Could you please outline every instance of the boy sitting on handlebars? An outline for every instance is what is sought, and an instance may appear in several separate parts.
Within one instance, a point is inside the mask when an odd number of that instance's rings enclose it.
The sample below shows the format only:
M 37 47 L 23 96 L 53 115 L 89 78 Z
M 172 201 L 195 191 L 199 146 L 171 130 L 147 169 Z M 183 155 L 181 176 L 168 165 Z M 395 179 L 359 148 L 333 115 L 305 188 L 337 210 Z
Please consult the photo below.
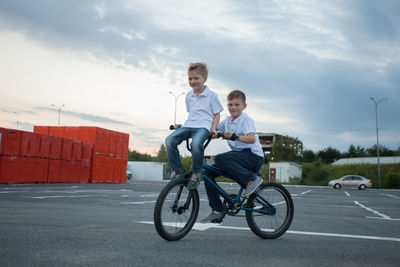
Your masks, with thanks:
M 228 140 L 231 151 L 219 154 L 215 158 L 215 162 L 212 166 L 222 171 L 241 185 L 245 187 L 241 197 L 247 197 L 253 193 L 263 181 L 261 178 L 256 175 L 260 170 L 264 162 L 264 155 L 256 131 L 254 122 L 243 110 L 247 107 L 245 94 L 242 91 L 236 90 L 229 93 L 227 97 L 228 104 L 227 104 L 230 115 L 224 120 L 219 123 L 217 130 L 223 134 L 223 139 Z M 217 221 L 223 218 L 225 214 L 225 209 L 220 199 L 220 195 L 217 189 L 205 180 L 205 187 L 209 201 L 209 205 L 212 209 L 211 213 L 206 217 L 201 220 L 201 222 L 210 222 Z M 216 175 L 210 171 L 206 171 L 206 175 L 215 181 Z
M 205 63 L 190 63 L 188 70 L 188 76 L 189 84 L 192 89 L 186 95 L 186 108 L 189 115 L 182 128 L 175 125 L 175 131 L 167 137 L 165 143 L 169 161 L 173 172 L 170 177 L 171 181 L 182 177 L 185 172 L 177 146 L 185 140 L 192 138 L 191 147 L 192 151 L 192 166 L 193 174 L 187 186 L 190 190 L 197 188 L 202 178 L 202 165 L 204 154 L 204 149 L 203 145 L 210 135 L 215 138 L 217 134 L 216 128 L 220 119 L 220 112 L 224 110 L 216 94 L 212 91 L 204 84 L 207 80 L 208 74 L 208 70 Z

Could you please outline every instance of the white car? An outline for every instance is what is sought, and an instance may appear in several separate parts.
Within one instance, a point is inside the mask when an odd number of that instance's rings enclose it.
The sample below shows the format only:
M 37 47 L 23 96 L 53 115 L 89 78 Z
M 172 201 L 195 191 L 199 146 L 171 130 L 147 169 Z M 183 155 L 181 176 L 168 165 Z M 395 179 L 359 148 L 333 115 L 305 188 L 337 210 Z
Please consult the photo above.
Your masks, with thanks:
M 128 168 L 126 172 L 127 180 L 130 180 L 132 178 L 133 174 Z
M 359 175 L 347 175 L 337 179 L 336 179 L 329 181 L 328 185 L 333 187 L 335 189 L 339 189 L 342 187 L 346 187 L 357 188 L 361 190 L 365 190 L 368 187 L 372 187 L 372 183 L 370 179 L 366 179 L 366 178 Z

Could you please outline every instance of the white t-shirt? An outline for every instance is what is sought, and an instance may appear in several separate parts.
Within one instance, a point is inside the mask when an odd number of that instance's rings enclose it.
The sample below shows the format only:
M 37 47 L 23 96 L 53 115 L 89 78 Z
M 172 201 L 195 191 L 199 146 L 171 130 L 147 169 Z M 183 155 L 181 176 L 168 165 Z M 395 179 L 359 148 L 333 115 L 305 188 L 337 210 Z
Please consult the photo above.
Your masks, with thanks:
M 198 128 L 205 128 L 210 131 L 214 117 L 214 115 L 224 110 L 218 98 L 217 94 L 212 91 L 206 86 L 204 91 L 200 95 L 196 96 L 193 89 L 186 94 L 186 100 L 185 98 L 187 112 L 189 113 L 188 119 L 185 122 L 183 126 L 185 127 Z
M 224 120 L 220 122 L 217 128 L 221 133 L 234 133 L 238 136 L 244 136 L 250 133 L 255 133 L 255 142 L 251 144 L 245 143 L 237 140 L 235 141 L 228 140 L 228 143 L 231 149 L 235 151 L 241 151 L 239 150 L 249 149 L 255 154 L 261 157 L 265 157 L 257 134 L 256 135 L 256 130 L 254 122 L 246 113 L 242 113 L 240 116 L 233 121 L 231 120 L 231 116 L 229 116 Z

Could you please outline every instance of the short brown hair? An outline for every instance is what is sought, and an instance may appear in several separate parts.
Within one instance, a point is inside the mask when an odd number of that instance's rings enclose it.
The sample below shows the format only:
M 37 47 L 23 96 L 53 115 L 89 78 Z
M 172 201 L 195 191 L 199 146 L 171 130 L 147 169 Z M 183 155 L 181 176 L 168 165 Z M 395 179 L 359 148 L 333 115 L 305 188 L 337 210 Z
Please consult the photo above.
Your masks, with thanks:
M 242 91 L 238 90 L 233 90 L 235 91 L 232 91 L 228 94 L 227 99 L 230 100 L 235 99 L 233 98 L 238 98 L 242 99 L 243 103 L 246 103 L 246 96 Z
M 205 63 L 190 63 L 189 67 L 188 68 L 188 72 L 193 71 L 198 71 L 203 77 L 207 77 L 208 75 L 208 71 L 207 64 Z

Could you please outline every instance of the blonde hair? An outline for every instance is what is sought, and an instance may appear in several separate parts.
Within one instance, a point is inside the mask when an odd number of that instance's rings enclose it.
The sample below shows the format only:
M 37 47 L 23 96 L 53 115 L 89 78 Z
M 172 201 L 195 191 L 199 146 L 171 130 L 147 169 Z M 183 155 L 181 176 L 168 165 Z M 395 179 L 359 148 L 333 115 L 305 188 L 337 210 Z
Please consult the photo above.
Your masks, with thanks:
M 246 103 L 246 96 L 242 91 L 238 90 L 233 90 L 235 91 L 232 91 L 228 94 L 227 99 L 230 100 L 234 99 L 235 98 L 239 98 L 244 102 L 242 103 Z
M 208 75 L 208 71 L 207 64 L 205 63 L 190 63 L 189 67 L 188 68 L 188 72 L 194 71 L 198 71 L 203 77 L 207 77 Z

